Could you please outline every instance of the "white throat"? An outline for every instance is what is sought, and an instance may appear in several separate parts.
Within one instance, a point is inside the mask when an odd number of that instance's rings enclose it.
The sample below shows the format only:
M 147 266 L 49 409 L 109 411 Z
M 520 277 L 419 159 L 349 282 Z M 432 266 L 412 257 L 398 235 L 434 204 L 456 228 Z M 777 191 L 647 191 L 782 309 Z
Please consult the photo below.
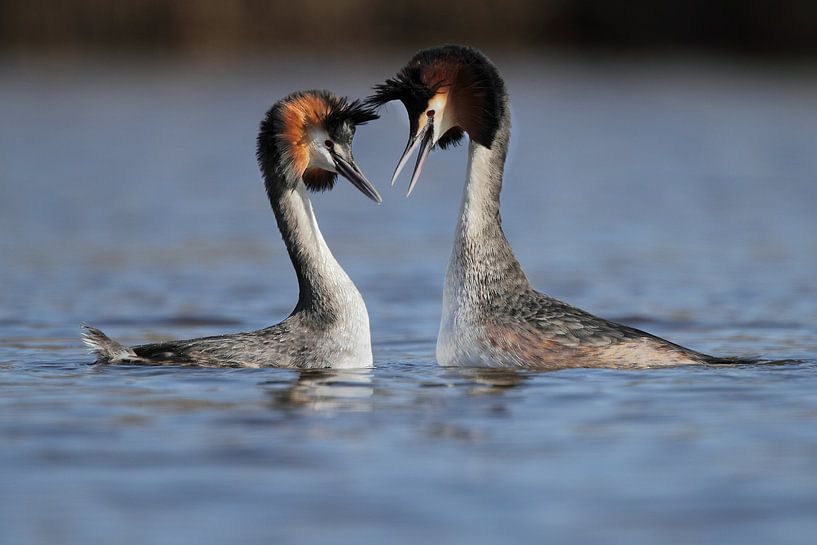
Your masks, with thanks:
M 503 232 L 499 212 L 501 188 L 511 121 L 505 117 L 490 148 L 470 140 L 467 174 L 455 239 L 445 277 L 442 314 L 437 346 L 437 361 L 442 365 L 491 365 L 477 349 L 483 336 L 483 328 L 492 321 L 491 310 L 493 305 L 502 303 L 521 291 L 531 288 Z
M 301 253 L 303 266 L 310 269 L 308 273 L 314 289 L 328 300 L 337 319 L 331 326 L 331 331 L 324 331 L 336 346 L 333 367 L 370 367 L 372 363 L 371 341 L 368 314 L 363 298 L 350 278 L 334 257 L 321 234 L 307 191 L 303 183 L 299 182 L 294 190 L 282 197 L 288 201 L 286 207 L 290 213 L 287 219 L 292 228 L 296 251 Z
M 294 191 L 288 193 L 287 197 L 290 201 L 290 209 L 293 213 L 292 221 L 299 245 L 305 251 L 312 253 L 318 258 L 319 268 L 328 271 L 332 270 L 335 274 L 328 276 L 330 278 L 341 275 L 351 282 L 346 274 L 334 258 L 323 237 L 318 225 L 304 182 L 299 182 Z

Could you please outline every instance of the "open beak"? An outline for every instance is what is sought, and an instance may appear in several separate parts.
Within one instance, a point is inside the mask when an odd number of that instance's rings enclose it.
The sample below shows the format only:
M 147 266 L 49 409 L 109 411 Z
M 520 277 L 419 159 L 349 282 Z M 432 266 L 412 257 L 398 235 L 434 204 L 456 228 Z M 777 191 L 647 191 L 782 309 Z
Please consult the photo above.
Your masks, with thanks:
M 337 153 L 333 151 L 331 155 L 334 162 L 336 171 L 341 175 L 347 179 L 358 189 L 365 195 L 377 203 L 382 203 L 382 199 L 380 195 L 373 185 L 369 181 L 351 158 L 347 159 L 343 158 Z
M 426 123 L 422 129 L 415 135 L 411 137 L 398 163 L 392 178 L 391 185 L 393 186 L 412 153 L 419 147 L 417 159 L 406 196 L 409 196 L 413 190 L 419 178 L 429 153 L 434 145 L 434 117 L 430 114 Z

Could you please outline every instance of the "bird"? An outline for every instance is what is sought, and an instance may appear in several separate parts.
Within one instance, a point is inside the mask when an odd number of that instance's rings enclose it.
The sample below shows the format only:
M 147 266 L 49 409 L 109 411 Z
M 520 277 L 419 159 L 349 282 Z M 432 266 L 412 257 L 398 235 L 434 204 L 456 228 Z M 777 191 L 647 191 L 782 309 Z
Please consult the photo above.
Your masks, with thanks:
M 357 165 L 351 152 L 356 127 L 379 118 L 373 108 L 357 100 L 351 101 L 326 90 L 307 90 L 292 93 L 276 102 L 263 117 L 257 139 L 256 158 L 261 171 L 268 198 L 297 277 L 299 292 L 297 304 L 289 316 L 278 324 L 254 331 L 127 347 L 109 338 L 99 329 L 84 324 L 83 341 L 97 357 L 96 363 L 168 364 L 210 367 L 275 367 L 304 369 L 325 368 L 365 368 L 373 365 L 368 314 L 363 298 L 350 278 L 331 253 L 320 231 L 308 193 L 332 190 L 339 173 L 370 199 L 381 204 L 381 196 Z
M 373 87 L 373 94 L 365 101 L 376 109 L 396 99 L 403 103 L 409 116 L 409 140 L 392 176 L 392 186 L 415 150 L 417 158 L 406 196 L 413 192 L 432 147 L 445 150 L 462 142 L 467 134 L 469 140 L 467 173 L 453 247 L 445 276 L 441 319 L 436 348 L 436 361 L 443 366 L 551 369 L 576 367 L 599 368 L 644 368 L 698 364 L 734 363 L 734 359 L 713 357 L 675 344 L 643 331 L 596 316 L 533 289 L 503 231 L 500 214 L 500 194 L 511 129 L 509 97 L 498 69 L 483 53 L 469 46 L 447 45 L 421 50 L 394 76 Z

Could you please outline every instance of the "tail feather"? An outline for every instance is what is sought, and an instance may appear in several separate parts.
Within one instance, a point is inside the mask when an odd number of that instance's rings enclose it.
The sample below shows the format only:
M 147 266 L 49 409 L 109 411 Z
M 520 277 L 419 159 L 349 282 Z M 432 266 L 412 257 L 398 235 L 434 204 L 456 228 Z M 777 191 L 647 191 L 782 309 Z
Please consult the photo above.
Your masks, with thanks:
M 82 334 L 82 340 L 85 344 L 97 357 L 97 363 L 108 363 L 139 360 L 139 358 L 133 350 L 111 339 L 100 330 L 86 324 L 81 324 L 84 330 Z

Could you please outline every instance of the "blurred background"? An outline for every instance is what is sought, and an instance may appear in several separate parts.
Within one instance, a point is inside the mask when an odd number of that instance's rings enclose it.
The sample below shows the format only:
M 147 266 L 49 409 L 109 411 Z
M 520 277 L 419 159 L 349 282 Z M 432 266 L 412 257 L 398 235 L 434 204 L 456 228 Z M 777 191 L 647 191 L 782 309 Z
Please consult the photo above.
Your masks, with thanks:
M 817 52 L 817 5 L 807 0 L 685 0 L 609 2 L 602 0 L 516 0 L 473 2 L 467 0 L 392 2 L 372 0 L 306 0 L 298 2 L 251 0 L 125 0 L 111 3 L 103 0 L 5 0 L 0 3 L 0 46 L 15 54 L 30 52 L 82 52 L 153 51 L 224 55 L 279 48 L 318 49 L 324 47 L 373 50 L 400 47 L 416 47 L 441 42 L 465 42 L 481 47 L 523 47 L 610 48 L 645 51 L 670 48 L 692 49 L 750 55 L 811 55 Z
M 505 0 L 501 2 L 330 0 L 0 0 L 0 450 L 0 544 L 103 543 L 506 543 L 621 543 L 813 544 L 817 528 L 817 373 L 817 2 L 805 0 Z M 368 303 L 376 369 L 351 377 L 286 371 L 93 366 L 79 339 L 79 324 L 87 321 L 127 344 L 256 329 L 284 319 L 297 301 L 297 284 L 265 195 L 254 156 L 258 123 L 272 103 L 296 89 L 327 88 L 358 98 L 398 70 L 418 48 L 456 41 L 478 47 L 494 60 L 506 80 L 512 104 L 513 130 L 502 198 L 503 227 L 535 287 L 603 317 L 619 320 L 707 353 L 806 361 L 781 367 L 682 369 L 638 373 L 582 370 L 479 378 L 439 369 L 434 357 L 444 275 L 462 194 L 468 147 L 432 153 L 411 199 L 404 198 L 408 173 L 391 189 L 387 185 L 407 136 L 406 114 L 400 103 L 386 106 L 381 119 L 356 131 L 355 159 L 385 198 L 378 207 L 345 182 L 313 198 L 322 234 Z

